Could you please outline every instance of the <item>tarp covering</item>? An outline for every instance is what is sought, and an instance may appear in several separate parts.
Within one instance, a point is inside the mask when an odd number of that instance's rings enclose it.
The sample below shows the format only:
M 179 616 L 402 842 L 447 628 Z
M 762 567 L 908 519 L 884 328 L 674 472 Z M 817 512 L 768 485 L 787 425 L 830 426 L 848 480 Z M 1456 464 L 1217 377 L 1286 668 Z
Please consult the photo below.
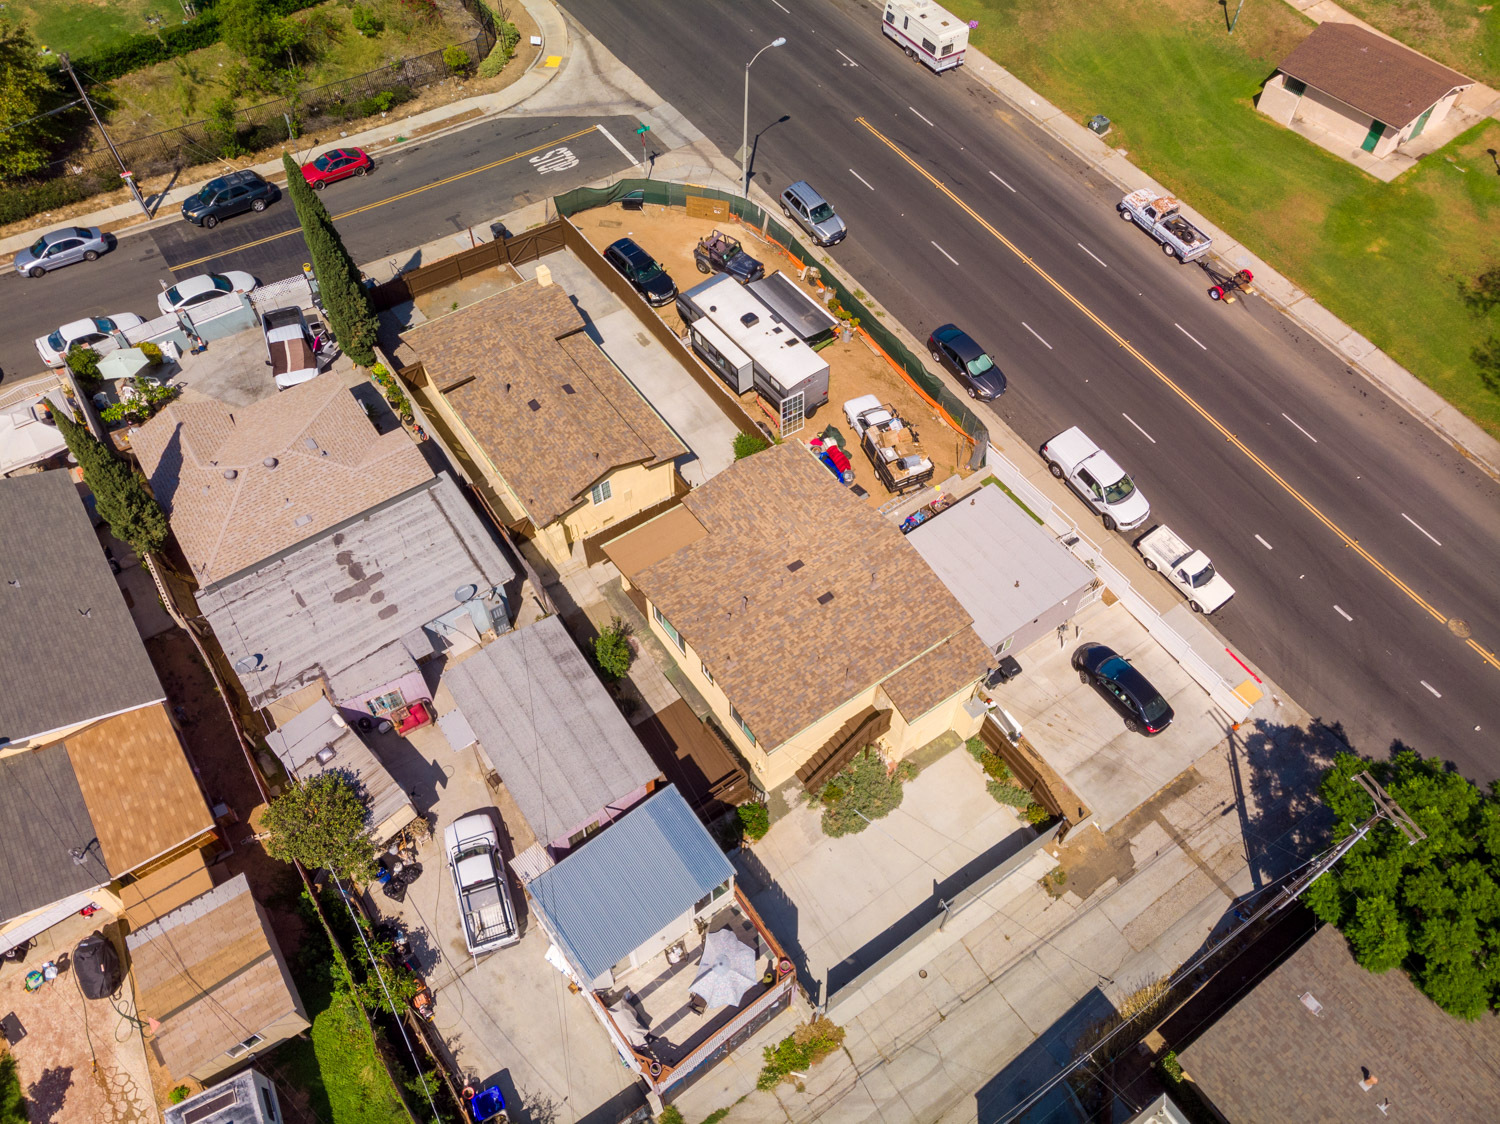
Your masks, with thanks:
M 119 988 L 121 981 L 120 958 L 112 943 L 97 930 L 78 944 L 73 955 L 73 965 L 80 989 L 87 999 L 101 999 L 110 996 Z

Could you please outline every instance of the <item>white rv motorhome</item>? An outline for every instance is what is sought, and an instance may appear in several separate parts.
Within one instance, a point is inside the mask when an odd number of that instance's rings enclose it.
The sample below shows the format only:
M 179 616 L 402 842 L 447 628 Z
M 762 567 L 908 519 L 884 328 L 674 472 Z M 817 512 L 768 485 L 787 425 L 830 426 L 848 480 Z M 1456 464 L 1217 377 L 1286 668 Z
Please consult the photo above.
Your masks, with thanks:
M 886 0 L 882 24 L 883 33 L 903 48 L 908 56 L 918 60 L 937 73 L 962 66 L 970 28 L 967 23 L 930 0 Z

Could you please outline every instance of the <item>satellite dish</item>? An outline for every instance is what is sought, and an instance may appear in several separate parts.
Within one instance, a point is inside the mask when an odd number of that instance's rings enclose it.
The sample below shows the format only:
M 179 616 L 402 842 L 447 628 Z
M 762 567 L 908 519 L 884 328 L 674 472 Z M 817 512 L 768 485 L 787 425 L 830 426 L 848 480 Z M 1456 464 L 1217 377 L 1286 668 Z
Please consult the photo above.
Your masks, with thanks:
M 454 599 L 460 603 L 465 603 L 473 599 L 478 594 L 478 585 L 470 583 L 454 591 Z
M 251 673 L 256 672 L 260 668 L 262 661 L 261 656 L 253 654 L 242 657 L 234 663 L 235 671 L 242 673 Z

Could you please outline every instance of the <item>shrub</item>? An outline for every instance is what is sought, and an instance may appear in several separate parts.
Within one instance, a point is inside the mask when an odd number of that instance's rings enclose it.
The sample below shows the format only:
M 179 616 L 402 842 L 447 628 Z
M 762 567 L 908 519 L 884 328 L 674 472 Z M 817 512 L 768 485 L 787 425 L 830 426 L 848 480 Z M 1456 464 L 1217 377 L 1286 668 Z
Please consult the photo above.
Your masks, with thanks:
M 774 1047 L 764 1047 L 765 1064 L 757 1080 L 757 1088 L 768 1092 L 794 1073 L 805 1071 L 839 1048 L 845 1037 L 845 1029 L 820 1016 L 798 1028 Z
M 1022 810 L 1022 818 L 1028 825 L 1037 826 L 1045 822 L 1051 818 L 1051 813 L 1042 805 L 1035 803 L 1030 803 Z
M 489 78 L 498 74 L 513 57 L 521 34 L 513 21 L 504 21 L 497 27 L 497 42 L 478 68 L 478 77 Z
M 989 793 L 998 802 L 1022 810 L 1032 802 L 1031 794 L 1025 789 L 1011 783 L 989 780 L 986 786 Z
M 33 184 L 18 184 L 0 189 L 0 225 L 15 222 L 89 198 L 103 190 L 115 188 L 119 182 L 112 174 L 107 188 L 101 185 L 101 180 L 91 175 L 63 177 Z
M 737 807 L 736 812 L 745 837 L 753 841 L 761 839 L 767 834 L 769 827 L 769 812 L 764 804 L 757 802 L 748 802 Z
M 373 36 L 379 34 L 384 28 L 383 22 L 368 6 L 356 4 L 351 11 L 351 21 L 356 30 L 363 36 Z
M 452 74 L 458 74 L 467 70 L 470 65 L 470 59 L 466 50 L 458 45 L 452 45 L 444 49 L 442 56 L 444 64 Z
M 861 832 L 868 826 L 868 821 L 886 816 L 901 804 L 903 797 L 903 782 L 915 777 L 915 768 L 907 762 L 889 774 L 882 758 L 870 748 L 865 748 L 823 791 L 822 829 L 830 838 Z
M 101 381 L 99 370 L 100 356 L 91 348 L 74 344 L 65 357 L 68 368 L 81 382 L 94 383 Z
M 664 1108 L 661 1113 L 657 1114 L 656 1119 L 657 1124 L 685 1124 L 685 1120 L 681 1112 L 677 1107 L 668 1105 Z
M 211 150 L 221 156 L 231 159 L 243 154 L 245 150 L 239 141 L 239 125 L 232 95 L 225 94 L 213 100 L 207 108 L 204 124 L 204 131 Z
M 169 1094 L 169 1102 L 174 1105 L 179 1104 L 186 1099 L 190 1095 L 190 1091 L 186 1085 L 178 1085 L 171 1090 Z
M 161 364 L 163 360 L 163 354 L 161 349 L 157 344 L 147 341 L 138 345 L 138 348 L 154 367 Z
M 1160 1072 L 1167 1082 L 1174 1086 L 1182 1082 L 1183 1071 L 1175 1051 L 1170 1049 L 1158 1062 Z
M 739 433 L 734 439 L 733 448 L 736 461 L 753 455 L 770 447 L 770 442 L 758 435 Z
M 601 672 L 609 679 L 615 681 L 623 678 L 628 673 L 633 657 L 628 640 L 629 628 L 617 615 L 600 633 L 594 642 L 595 661 Z

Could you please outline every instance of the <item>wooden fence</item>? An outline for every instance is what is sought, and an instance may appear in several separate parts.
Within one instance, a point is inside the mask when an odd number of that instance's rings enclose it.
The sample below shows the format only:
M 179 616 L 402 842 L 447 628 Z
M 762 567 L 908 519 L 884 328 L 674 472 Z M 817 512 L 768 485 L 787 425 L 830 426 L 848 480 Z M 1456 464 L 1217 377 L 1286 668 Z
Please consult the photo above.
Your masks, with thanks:
M 1091 815 L 1090 809 L 1062 778 L 1023 737 L 1017 742 L 1012 742 L 992 718 L 987 717 L 978 734 L 986 747 L 1005 761 L 1016 778 L 1048 812 L 1064 821 L 1064 831 L 1081 823 Z
M 371 297 L 377 310 L 388 309 L 465 278 L 502 265 L 515 265 L 533 261 L 566 246 L 563 220 L 554 220 L 547 224 L 503 239 L 498 238 L 399 275 L 372 290 Z

